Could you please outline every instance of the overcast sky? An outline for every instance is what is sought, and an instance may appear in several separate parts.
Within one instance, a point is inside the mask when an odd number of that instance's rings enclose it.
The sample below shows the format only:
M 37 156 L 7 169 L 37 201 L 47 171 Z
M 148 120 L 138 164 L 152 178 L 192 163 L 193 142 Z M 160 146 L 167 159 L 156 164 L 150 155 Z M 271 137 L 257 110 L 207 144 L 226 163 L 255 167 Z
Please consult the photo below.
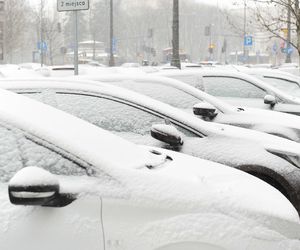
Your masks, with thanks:
M 217 6 L 218 3 L 220 7 L 230 7 L 234 1 L 234 0 L 199 0 L 195 0 L 196 2 L 208 4 Z M 57 2 L 57 0 L 47 0 L 44 2 L 47 2 L 51 7 L 51 5 L 55 5 Z M 41 1 L 42 0 L 30 0 L 28 1 L 34 5 L 38 5 Z M 243 1 L 241 0 L 235 0 L 236 1 Z M 150 0 L 146 0 L 144 1 L 148 1 Z M 94 0 L 89 0 L 92 1 Z M 145 0 L 140 0 L 143 1 Z

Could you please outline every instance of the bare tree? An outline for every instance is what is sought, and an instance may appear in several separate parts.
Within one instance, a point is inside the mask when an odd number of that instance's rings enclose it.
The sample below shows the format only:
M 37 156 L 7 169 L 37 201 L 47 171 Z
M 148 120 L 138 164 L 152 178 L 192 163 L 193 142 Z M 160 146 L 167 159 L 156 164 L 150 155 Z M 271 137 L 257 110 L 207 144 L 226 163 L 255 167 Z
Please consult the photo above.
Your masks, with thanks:
M 5 5 L 4 34 L 4 48 L 5 52 L 4 53 L 5 61 L 12 63 L 15 52 L 16 53 L 21 54 L 20 49 L 21 50 L 24 44 L 24 39 L 29 22 L 29 19 L 31 11 L 26 0 L 11 0 L 5 1 Z
M 291 44 L 297 51 L 300 56 L 300 17 L 299 0 L 252 0 L 255 4 L 256 8 L 256 12 L 257 18 L 264 29 L 272 34 L 273 37 L 277 37 L 285 41 L 287 45 L 287 50 Z M 291 33 L 295 33 L 296 36 L 291 37 Z M 286 62 L 289 62 L 288 56 L 287 58 Z
M 43 28 L 44 34 L 44 40 L 46 41 L 47 45 L 48 54 L 50 63 L 52 66 L 54 63 L 54 59 L 60 55 L 60 50 L 63 45 L 62 29 L 61 23 L 60 23 L 56 14 L 53 18 L 45 18 L 44 21 L 44 30 Z

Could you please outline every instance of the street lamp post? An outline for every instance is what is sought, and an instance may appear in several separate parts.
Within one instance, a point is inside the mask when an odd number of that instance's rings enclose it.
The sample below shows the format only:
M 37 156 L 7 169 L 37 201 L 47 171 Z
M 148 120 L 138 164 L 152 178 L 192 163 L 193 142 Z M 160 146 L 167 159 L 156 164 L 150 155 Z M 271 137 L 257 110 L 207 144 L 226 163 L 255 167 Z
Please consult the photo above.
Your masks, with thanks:
M 40 55 L 41 67 L 43 67 L 44 61 L 44 53 L 43 48 L 44 50 L 43 41 L 43 14 L 44 4 L 44 0 L 41 0 L 40 17 Z
M 173 54 L 172 56 L 171 65 L 180 69 L 181 67 L 179 51 L 179 1 L 177 0 L 173 0 L 173 19 L 172 32 L 173 36 L 172 41 Z
M 287 63 L 291 63 L 291 55 L 290 51 L 291 43 L 290 45 L 291 39 L 291 0 L 288 0 L 288 4 L 287 9 L 288 7 L 287 16 L 287 39 L 286 54 L 286 58 L 285 62 Z
M 114 34 L 113 29 L 113 0 L 110 0 L 110 53 L 109 66 L 115 66 L 114 56 L 113 45 L 113 38 Z
M 244 16 L 243 20 L 244 18 L 243 23 L 244 27 L 243 28 L 243 56 L 245 60 L 246 58 L 246 50 L 245 39 L 247 32 L 246 21 L 247 23 L 247 4 L 246 0 L 244 0 Z

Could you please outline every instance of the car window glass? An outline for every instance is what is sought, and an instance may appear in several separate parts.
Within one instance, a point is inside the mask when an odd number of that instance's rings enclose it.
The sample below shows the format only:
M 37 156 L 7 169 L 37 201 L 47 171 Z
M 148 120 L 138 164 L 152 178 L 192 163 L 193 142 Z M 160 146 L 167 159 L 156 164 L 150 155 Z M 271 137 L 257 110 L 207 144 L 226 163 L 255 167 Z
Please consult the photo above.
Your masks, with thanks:
M 299 85 L 295 82 L 286 80 L 285 79 L 269 77 L 264 77 L 264 81 L 268 82 L 268 83 L 277 88 L 283 91 L 283 92 L 287 92 L 296 96 L 300 96 L 300 89 Z
M 38 101 L 45 102 L 43 101 L 44 99 L 43 95 L 42 93 L 34 92 L 29 92 L 31 93 L 27 92 L 23 93 L 23 91 L 18 91 L 16 92 L 20 93 L 25 96 L 33 99 Z
M 263 98 L 267 93 L 263 90 L 259 88 L 248 82 L 241 79 L 229 77 L 204 77 L 204 84 L 205 92 L 206 92 L 212 95 L 222 97 L 229 97 L 250 98 Z
M 183 109 L 192 109 L 193 106 L 202 101 L 183 91 L 170 86 L 163 85 L 163 84 L 147 82 L 148 83 L 142 83 L 130 81 L 123 81 L 121 82 L 112 82 L 111 84 L 129 89 L 145 95 L 178 108 Z
M 16 129 L 0 126 L 0 182 L 6 182 L 19 170 L 24 167 L 31 166 L 36 166 L 44 169 L 54 174 L 63 175 L 86 175 L 86 170 L 74 162 L 66 158 L 62 155 L 49 149 L 48 148 L 29 139 L 20 131 Z
M 56 97 L 56 101 L 58 105 L 58 108 L 72 114 L 97 126 L 110 131 L 130 141 L 147 145 L 155 145 L 156 140 L 151 137 L 151 126 L 154 124 L 165 124 L 165 119 L 156 115 L 132 106 L 127 104 L 121 103 L 117 101 L 90 95 L 80 94 L 66 94 L 58 93 Z M 192 133 L 183 128 L 177 128 L 187 136 L 196 136 Z
M 171 76 L 171 78 L 181 81 L 185 83 L 201 90 L 204 91 L 203 81 L 203 77 L 198 75 L 173 75 L 175 76 Z

